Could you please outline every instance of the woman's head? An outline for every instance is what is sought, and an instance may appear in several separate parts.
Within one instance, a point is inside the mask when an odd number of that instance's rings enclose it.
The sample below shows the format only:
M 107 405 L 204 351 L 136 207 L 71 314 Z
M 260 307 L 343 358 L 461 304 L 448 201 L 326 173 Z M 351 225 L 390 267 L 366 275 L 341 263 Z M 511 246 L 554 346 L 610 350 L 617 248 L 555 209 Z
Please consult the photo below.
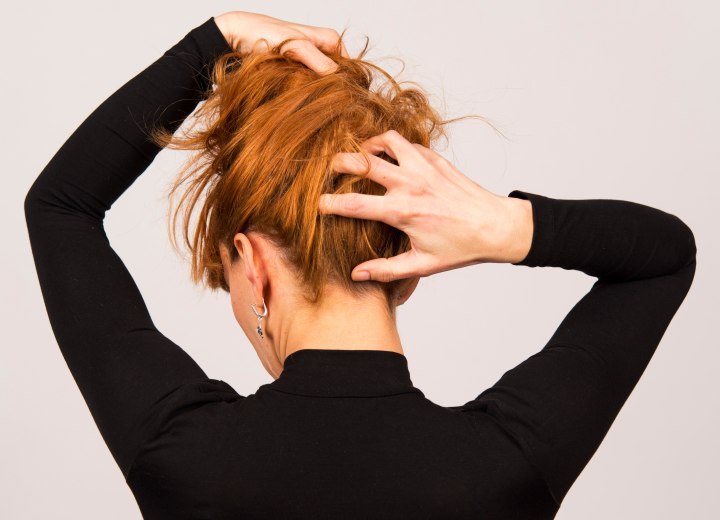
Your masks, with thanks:
M 444 122 L 419 88 L 405 88 L 381 68 L 363 59 L 368 42 L 357 58 L 344 57 L 339 52 L 327 54 L 339 65 L 333 73 L 321 75 L 280 52 L 281 44 L 265 52 L 255 52 L 242 56 L 232 51 L 218 58 L 210 74 L 214 88 L 195 115 L 202 125 L 181 137 L 159 132 L 153 133 L 157 143 L 171 148 L 197 150 L 174 184 L 170 194 L 182 188 L 182 196 L 169 225 L 174 232 L 179 211 L 185 210 L 182 231 L 191 255 L 193 281 L 232 292 L 228 270 L 235 268 L 243 253 L 240 237 L 256 236 L 271 254 L 265 255 L 286 271 L 305 305 L 319 305 L 329 288 L 356 297 L 382 298 L 391 316 L 401 291 L 409 286 L 406 280 L 384 283 L 376 281 L 357 282 L 350 279 L 353 267 L 370 259 L 395 256 L 411 248 L 406 234 L 381 222 L 318 213 L 320 194 L 353 192 L 382 195 L 386 188 L 362 176 L 332 172 L 331 159 L 337 152 L 360 152 L 361 141 L 392 129 L 410 141 L 429 147 L 443 132 Z M 204 196 L 196 225 L 190 238 L 190 215 Z M 381 158 L 396 163 L 384 153 Z

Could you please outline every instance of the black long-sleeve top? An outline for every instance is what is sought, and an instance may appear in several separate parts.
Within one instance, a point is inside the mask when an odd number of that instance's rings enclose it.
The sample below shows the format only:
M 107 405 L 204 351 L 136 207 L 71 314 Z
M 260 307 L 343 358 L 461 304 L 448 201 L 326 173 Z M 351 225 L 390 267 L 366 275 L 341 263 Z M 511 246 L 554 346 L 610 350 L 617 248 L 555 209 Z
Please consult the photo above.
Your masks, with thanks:
M 112 94 L 80 125 L 48 163 L 26 195 L 25 211 L 32 251 L 47 312 L 60 349 L 102 435 L 147 519 L 429 518 L 553 519 L 566 493 L 595 452 L 646 367 L 693 281 L 697 251 L 691 229 L 676 216 L 639 203 L 609 199 L 563 200 L 516 190 L 508 195 L 532 201 L 534 232 L 528 256 L 516 265 L 580 270 L 598 280 L 571 309 L 546 344 L 476 397 L 457 407 L 436 406 L 411 382 L 406 356 L 391 351 L 303 349 L 288 356 L 280 378 L 243 397 L 224 381 L 208 377 L 187 353 L 157 330 L 130 273 L 110 245 L 103 226 L 105 212 L 151 163 L 160 149 L 148 139 L 143 123 L 157 121 L 174 131 L 195 108 L 209 84 L 208 65 L 230 48 L 212 17 L 188 33 L 158 59 Z

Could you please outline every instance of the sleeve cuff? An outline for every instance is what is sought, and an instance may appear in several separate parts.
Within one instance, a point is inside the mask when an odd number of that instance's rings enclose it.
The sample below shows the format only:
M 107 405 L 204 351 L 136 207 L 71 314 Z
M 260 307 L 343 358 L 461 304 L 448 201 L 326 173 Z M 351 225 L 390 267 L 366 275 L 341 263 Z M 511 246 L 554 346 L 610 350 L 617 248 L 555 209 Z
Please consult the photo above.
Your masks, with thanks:
M 217 59 L 220 55 L 234 50 L 228 42 L 215 21 L 213 16 L 211 17 L 202 24 L 191 30 L 189 35 L 196 41 L 202 62 L 209 65 Z
M 507 196 L 531 201 L 533 223 L 534 227 L 530 250 L 526 257 L 522 261 L 511 264 L 532 267 L 542 267 L 548 265 L 553 251 L 553 245 L 555 237 L 555 221 L 553 207 L 554 199 L 540 195 L 518 190 L 513 190 Z

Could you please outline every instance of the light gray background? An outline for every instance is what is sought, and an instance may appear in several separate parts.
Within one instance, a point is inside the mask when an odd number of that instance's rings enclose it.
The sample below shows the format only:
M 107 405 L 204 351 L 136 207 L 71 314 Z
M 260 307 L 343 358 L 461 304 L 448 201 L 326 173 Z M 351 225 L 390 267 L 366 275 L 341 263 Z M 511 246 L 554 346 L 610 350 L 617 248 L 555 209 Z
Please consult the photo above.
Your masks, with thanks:
M 4 171 L 0 210 L 5 227 L 2 251 L 2 299 L 0 517 L 10 519 L 140 519 L 136 503 L 103 441 L 57 347 L 45 311 L 31 256 L 21 204 L 28 187 L 69 135 L 99 103 L 208 17 L 235 9 L 259 12 L 299 23 L 348 29 L 349 52 L 359 52 L 365 33 L 372 39 L 370 57 L 397 74 L 401 56 L 408 65 L 400 78 L 420 81 L 448 117 L 478 112 L 492 119 L 511 139 L 505 142 L 483 123 L 470 120 L 452 126 L 450 146 L 439 150 L 465 173 L 496 194 L 520 189 L 558 198 L 615 198 L 641 202 L 680 216 L 694 231 L 699 249 L 695 282 L 660 344 L 657 353 L 596 454 L 567 496 L 557 519 L 711 519 L 718 515 L 718 338 L 718 177 L 720 162 L 720 10 L 712 1 L 522 1 L 473 2 L 311 1 L 273 2 L 120 2 L 24 2 L 5 8 L 0 36 L 3 59 L 2 99 L 5 103 L 2 137 Z M 423 279 L 410 301 L 399 310 L 399 325 L 414 384 L 439 405 L 462 405 L 545 344 L 563 317 L 596 280 L 578 272 L 492 264 L 469 267 Z M 163 151 L 148 171 L 115 204 L 106 219 L 109 238 L 139 284 L 157 327 L 191 354 L 211 377 L 225 380 L 245 396 L 270 380 L 232 315 L 227 295 L 205 293 L 189 284 L 188 267 L 172 253 L 165 231 L 166 200 L 161 195 L 183 160 L 181 152 Z

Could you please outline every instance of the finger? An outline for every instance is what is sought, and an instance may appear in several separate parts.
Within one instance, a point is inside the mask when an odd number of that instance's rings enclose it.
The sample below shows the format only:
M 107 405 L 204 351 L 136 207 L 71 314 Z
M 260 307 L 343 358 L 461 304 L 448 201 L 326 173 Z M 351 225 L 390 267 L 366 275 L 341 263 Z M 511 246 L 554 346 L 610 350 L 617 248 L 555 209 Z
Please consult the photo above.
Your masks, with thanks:
M 384 152 L 397 161 L 399 165 L 404 162 L 411 161 L 420 155 L 413 145 L 398 132 L 392 129 L 380 134 L 372 137 L 363 142 L 361 147 L 373 154 Z
M 312 28 L 315 30 L 309 31 L 308 35 L 311 41 L 319 48 L 328 52 L 337 52 L 339 43 L 340 46 L 340 52 L 341 56 L 348 58 L 349 54 L 339 33 L 335 29 L 329 28 Z
M 428 162 L 434 166 L 434 170 L 440 173 L 444 178 L 458 182 L 458 178 L 462 178 L 462 175 L 458 175 L 457 171 L 453 166 L 446 158 L 434 151 L 418 143 L 412 143 L 416 149 Z
M 338 34 L 337 31 L 332 30 L 334 34 L 332 36 L 333 39 L 331 40 L 332 44 L 332 51 L 337 53 L 337 49 L 338 43 L 340 46 L 340 55 L 346 58 L 350 58 L 350 55 L 346 47 L 341 35 Z
M 439 154 L 428 148 L 418 143 L 411 143 L 420 154 L 428 160 L 432 162 L 436 161 L 440 158 Z
M 295 28 L 303 34 L 317 47 L 328 52 L 337 52 L 338 42 L 341 46 L 341 55 L 345 57 L 350 57 L 348 53 L 341 36 L 336 30 L 331 28 L 319 27 L 301 24 L 294 24 Z
M 363 263 L 355 267 L 351 274 L 351 278 L 355 281 L 365 281 L 370 280 L 383 282 L 387 282 L 417 276 L 422 276 L 422 260 L 415 250 L 411 250 L 390 258 L 380 258 L 371 260 Z M 362 275 L 363 272 L 367 273 L 367 277 Z
M 445 166 L 448 161 L 443 157 L 439 154 L 432 150 L 418 143 L 411 143 L 418 153 L 429 163 L 434 166 L 435 170 L 438 171 L 446 177 L 447 177 L 446 170 Z
M 350 58 L 350 55 L 343 41 L 342 40 L 340 41 L 341 47 L 341 54 L 343 57 Z
M 400 164 L 396 155 L 392 150 L 387 147 L 380 141 L 379 136 L 374 136 L 369 138 L 361 143 L 361 148 L 371 154 L 378 154 L 385 151 L 388 155 Z
M 377 156 L 360 153 L 345 152 L 341 152 L 334 155 L 332 161 L 332 169 L 338 172 L 354 174 L 364 176 L 389 189 L 399 184 L 403 178 L 397 166 Z M 365 173 L 368 169 L 369 165 L 369 172 Z
M 337 68 L 337 63 L 320 51 L 313 43 L 308 40 L 292 40 L 285 45 L 282 54 L 302 63 L 311 69 L 322 75 L 334 72 Z
M 394 222 L 393 213 L 388 211 L 386 207 L 387 198 L 383 195 L 370 195 L 357 193 L 335 194 L 324 193 L 319 196 L 319 212 L 322 214 L 333 214 L 347 217 L 371 220 L 381 221 L 390 225 Z

